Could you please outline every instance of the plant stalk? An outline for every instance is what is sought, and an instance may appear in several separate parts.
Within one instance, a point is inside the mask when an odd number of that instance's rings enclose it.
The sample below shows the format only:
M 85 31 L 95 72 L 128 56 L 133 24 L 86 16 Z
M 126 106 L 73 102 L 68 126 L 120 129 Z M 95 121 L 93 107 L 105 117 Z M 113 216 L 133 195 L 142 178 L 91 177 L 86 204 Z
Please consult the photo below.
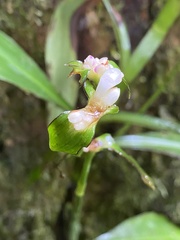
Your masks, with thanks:
M 80 221 L 81 215 L 82 210 L 83 198 L 85 194 L 87 183 L 88 176 L 89 174 L 92 161 L 93 157 L 94 157 L 95 153 L 90 152 L 85 154 L 83 167 L 78 180 L 76 189 L 75 190 L 75 194 L 73 204 L 71 220 L 69 228 L 68 239 L 69 240 L 78 240 L 79 238 L 80 233 L 81 229 Z

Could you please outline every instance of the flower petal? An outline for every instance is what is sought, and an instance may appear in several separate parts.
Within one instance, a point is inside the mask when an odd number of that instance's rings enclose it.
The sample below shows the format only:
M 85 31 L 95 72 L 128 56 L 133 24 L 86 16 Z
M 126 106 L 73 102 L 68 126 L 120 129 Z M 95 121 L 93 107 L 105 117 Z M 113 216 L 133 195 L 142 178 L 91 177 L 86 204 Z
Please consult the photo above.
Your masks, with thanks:
M 105 97 L 102 97 L 101 102 L 102 100 L 103 105 L 108 107 L 113 105 L 118 99 L 120 95 L 120 89 L 116 87 L 111 89 L 106 93 L 107 94 L 103 96 Z
M 77 110 L 74 110 L 69 113 L 68 118 L 69 122 L 72 123 L 75 130 L 79 130 L 82 131 L 89 127 L 92 124 L 98 121 L 99 117 L 100 114 L 97 115 L 96 112 L 91 112 L 87 107 Z
M 113 87 L 117 85 L 121 82 L 124 75 L 119 69 L 115 68 L 111 68 L 109 69 L 104 73 L 100 79 L 99 83 L 97 87 L 96 92 L 97 95 L 102 94 L 104 95 L 104 92 L 106 92 Z

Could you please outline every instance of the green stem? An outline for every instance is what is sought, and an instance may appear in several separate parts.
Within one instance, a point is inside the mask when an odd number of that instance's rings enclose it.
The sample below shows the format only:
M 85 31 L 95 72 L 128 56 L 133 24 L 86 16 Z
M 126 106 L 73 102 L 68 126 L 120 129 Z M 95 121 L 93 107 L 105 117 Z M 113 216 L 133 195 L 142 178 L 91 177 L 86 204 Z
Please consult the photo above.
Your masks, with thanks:
M 73 203 L 72 213 L 71 220 L 68 237 L 68 240 L 78 240 L 81 228 L 80 224 L 80 220 L 82 209 L 83 199 L 85 192 L 87 184 L 87 181 L 90 170 L 91 165 L 93 157 L 94 157 L 95 153 L 92 153 L 90 152 L 85 154 L 84 162 L 82 170 L 80 174 L 75 192 L 75 197 Z
M 68 240 L 77 240 L 79 239 L 80 229 L 81 231 L 80 221 L 80 217 L 81 215 L 83 198 L 81 197 L 75 196 L 73 201 L 73 205 L 72 212 L 71 220 L 69 228 L 68 236 Z
M 128 154 L 124 151 L 122 149 L 120 150 L 122 155 L 128 162 L 132 164 L 139 173 L 141 177 L 141 178 L 145 184 L 149 186 L 151 189 L 155 190 L 155 186 L 151 178 L 147 174 L 140 166 L 132 156 Z

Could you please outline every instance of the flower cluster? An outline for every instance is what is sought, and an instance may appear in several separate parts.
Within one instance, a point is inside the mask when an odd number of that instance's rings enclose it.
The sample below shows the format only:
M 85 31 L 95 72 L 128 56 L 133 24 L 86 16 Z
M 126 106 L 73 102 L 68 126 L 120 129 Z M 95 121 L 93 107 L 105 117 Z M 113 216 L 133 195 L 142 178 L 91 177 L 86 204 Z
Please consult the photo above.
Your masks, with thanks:
M 109 65 L 108 59 L 107 57 L 99 58 L 101 59 L 95 58 L 94 57 L 90 55 L 84 60 L 83 67 L 84 69 L 88 69 L 89 70 L 88 75 L 87 74 L 88 79 L 93 80 L 97 78 L 99 79 L 104 73 L 107 70 L 111 68 L 113 68 L 113 67 L 110 63 Z
M 82 67 L 86 70 L 88 70 L 87 77 L 89 80 L 97 82 L 97 86 L 94 92 L 90 98 L 86 107 L 78 110 L 74 110 L 69 113 L 68 118 L 69 122 L 73 124 L 74 129 L 78 131 L 83 131 L 94 124 L 96 124 L 99 119 L 111 108 L 118 99 L 120 95 L 120 89 L 116 86 L 121 82 L 124 75 L 118 68 L 114 68 L 108 61 L 106 57 L 100 59 L 89 56 L 85 59 Z
M 84 151 L 89 151 L 93 150 L 98 151 L 102 148 L 101 144 L 103 141 L 99 140 L 92 143 L 92 144 L 89 148 L 85 149 L 92 141 L 95 131 L 96 125 L 100 118 L 106 114 L 113 113 L 117 113 L 119 109 L 115 104 L 118 99 L 120 95 L 120 90 L 117 86 L 122 80 L 123 74 L 114 62 L 108 60 L 106 57 L 99 59 L 92 56 L 88 56 L 83 62 L 79 61 L 72 61 L 66 65 L 72 67 L 73 69 L 70 75 L 79 74 L 81 78 L 79 81 L 83 86 L 88 96 L 88 100 L 87 104 L 84 108 L 70 111 L 66 111 L 62 113 L 50 123 L 48 127 L 49 141 L 50 150 L 55 151 L 64 152 L 72 154 L 77 154 L 81 149 Z M 111 146 L 106 144 L 106 146 L 111 147 Z M 98 145 L 97 147 L 96 142 Z

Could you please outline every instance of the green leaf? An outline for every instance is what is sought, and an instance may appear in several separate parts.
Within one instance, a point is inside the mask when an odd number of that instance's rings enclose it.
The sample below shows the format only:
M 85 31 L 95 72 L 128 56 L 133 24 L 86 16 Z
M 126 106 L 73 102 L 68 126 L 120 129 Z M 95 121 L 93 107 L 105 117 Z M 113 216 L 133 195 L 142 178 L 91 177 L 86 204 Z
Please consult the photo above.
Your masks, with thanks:
M 133 217 L 127 220 L 118 225 L 110 231 L 106 233 L 103 234 L 95 239 L 96 240 L 179 240 L 180 238 L 180 229 L 173 224 L 166 218 L 162 215 L 151 212 L 147 213 L 141 214 L 135 217 Z
M 171 131 L 175 132 L 180 133 L 180 124 L 175 122 L 168 121 L 160 118 L 150 116 L 142 114 L 135 113 L 129 112 L 124 112 L 122 111 L 116 115 L 110 116 L 107 115 L 102 118 L 101 122 L 109 123 L 112 122 L 121 123 L 121 122 L 139 126 L 157 130 L 162 130 Z
M 180 136 L 179 134 L 165 133 L 159 133 L 153 132 L 155 133 L 148 133 L 141 135 L 128 135 L 120 137 L 116 137 L 115 139 L 118 144 L 122 147 L 131 149 L 136 150 L 143 150 L 161 153 L 169 155 L 178 156 L 180 156 Z
M 152 26 L 143 38 L 133 53 L 128 62 L 128 63 L 124 69 L 125 70 L 124 74 L 128 81 L 132 81 L 142 70 L 147 63 L 152 57 L 161 44 L 169 30 L 172 26 L 173 24 L 180 14 L 180 4 L 179 0 L 167 0 L 165 4 Z
M 72 154 L 77 154 L 82 148 L 87 146 L 91 141 L 93 137 L 95 132 L 95 128 L 96 124 L 91 124 L 86 130 L 82 131 L 78 131 L 74 129 L 73 125 L 69 122 L 68 117 L 69 111 L 68 111 L 59 115 L 56 119 L 52 121 L 48 128 L 50 150 L 55 151 L 64 152 Z
M 128 63 L 130 55 L 131 47 L 129 36 L 126 26 L 121 16 L 117 14 L 119 13 L 114 11 L 116 10 L 114 9 L 113 9 L 109 1 L 110 0 L 103 0 L 103 2 L 110 17 L 112 22 L 112 26 L 114 31 L 115 36 L 118 49 L 118 50 L 120 54 L 120 65 L 123 71 L 125 71 L 124 70 Z
M 63 108 L 67 108 L 68 104 L 61 98 L 53 87 L 44 73 L 39 67 L 25 52 L 14 40 L 1 31 L 0 32 L 0 80 L 10 83 L 29 93 L 31 93 L 38 97 L 43 99 L 47 101 L 51 101 L 57 104 Z
M 69 68 L 64 66 L 64 64 L 76 59 L 76 55 L 75 51 L 72 46 L 71 37 L 71 21 L 72 17 L 75 12 L 85 0 L 68 0 L 64 1 L 61 1 L 57 7 L 52 17 L 51 23 L 49 29 L 45 49 L 45 56 L 48 72 L 50 76 L 51 80 L 53 84 L 61 95 L 71 106 L 75 106 L 76 101 L 78 92 L 78 86 L 76 81 L 71 78 L 67 79 L 69 74 Z

